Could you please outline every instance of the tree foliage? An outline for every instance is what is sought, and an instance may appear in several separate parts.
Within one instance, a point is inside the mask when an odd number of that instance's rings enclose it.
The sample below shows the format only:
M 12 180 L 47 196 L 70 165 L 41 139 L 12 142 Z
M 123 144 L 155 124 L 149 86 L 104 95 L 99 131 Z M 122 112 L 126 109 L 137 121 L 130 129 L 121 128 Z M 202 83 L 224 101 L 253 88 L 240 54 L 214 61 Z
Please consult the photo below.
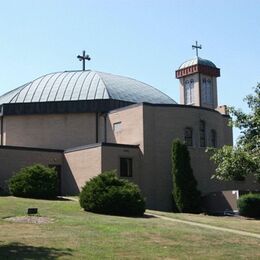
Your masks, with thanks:
M 190 157 L 189 152 L 186 145 L 179 140 L 174 140 L 172 146 L 172 166 L 173 188 L 173 198 L 176 206 L 179 212 L 196 213 L 200 212 L 200 193 L 197 189 L 197 181 L 193 175 L 193 171 L 190 164 Z
M 9 189 L 11 194 L 18 197 L 36 198 L 43 199 L 54 199 L 57 195 L 58 177 L 56 172 L 54 168 L 50 168 L 39 164 L 34 165 L 23 168 L 15 175 L 10 179 L 9 184 Z
M 128 181 L 123 179 L 119 179 L 113 171 L 108 171 L 101 174 L 93 178 L 85 184 L 80 194 L 80 204 L 82 208 L 87 211 L 104 214 L 118 215 L 129 216 L 140 216 L 144 214 L 145 208 L 145 202 L 139 190 L 138 186 Z
M 222 180 L 243 180 L 245 176 L 251 174 L 255 176 L 258 181 L 260 181 L 260 83 L 254 89 L 254 93 L 245 97 L 244 101 L 246 101 L 249 108 L 250 113 L 245 113 L 241 110 L 233 107 L 229 108 L 230 114 L 234 117 L 230 124 L 240 129 L 241 133 L 238 139 L 236 147 L 227 146 L 217 149 L 211 148 L 207 150 L 211 153 L 211 159 L 216 163 L 216 172 L 213 177 Z

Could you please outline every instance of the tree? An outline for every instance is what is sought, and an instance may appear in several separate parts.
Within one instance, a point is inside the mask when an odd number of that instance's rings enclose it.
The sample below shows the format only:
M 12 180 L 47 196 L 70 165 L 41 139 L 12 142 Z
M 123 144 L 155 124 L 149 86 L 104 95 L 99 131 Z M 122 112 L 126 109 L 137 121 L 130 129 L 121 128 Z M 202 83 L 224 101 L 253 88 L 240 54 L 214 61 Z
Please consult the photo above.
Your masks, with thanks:
M 200 193 L 197 189 L 197 181 L 193 175 L 193 171 L 190 164 L 190 157 L 189 152 L 186 145 L 179 140 L 174 140 L 172 146 L 172 166 L 173 188 L 173 198 L 177 208 L 179 212 L 194 213 L 200 213 Z
M 211 159 L 216 163 L 216 172 L 212 177 L 221 180 L 243 180 L 245 176 L 250 175 L 248 174 L 254 175 L 257 180 L 260 181 L 260 83 L 254 89 L 254 95 L 249 95 L 245 97 L 244 101 L 246 101 L 250 111 L 249 113 L 245 113 L 241 110 L 233 107 L 229 108 L 230 114 L 234 117 L 230 125 L 237 127 L 241 130 L 241 134 L 238 139 L 237 143 L 235 147 L 229 146 L 225 146 L 219 149 L 209 148 L 208 150 L 211 154 Z

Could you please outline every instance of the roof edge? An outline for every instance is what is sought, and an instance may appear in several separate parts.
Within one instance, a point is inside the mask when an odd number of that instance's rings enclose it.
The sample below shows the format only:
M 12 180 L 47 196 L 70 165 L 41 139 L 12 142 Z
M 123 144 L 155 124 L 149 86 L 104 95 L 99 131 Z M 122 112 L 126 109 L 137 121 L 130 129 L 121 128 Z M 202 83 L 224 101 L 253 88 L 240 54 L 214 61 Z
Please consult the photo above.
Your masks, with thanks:
M 79 146 L 67 149 L 63 152 L 65 153 L 63 154 L 68 153 L 84 150 L 100 147 L 112 147 L 129 148 L 139 148 L 139 145 L 122 144 L 116 143 L 111 143 L 102 142 L 98 143 L 95 143 L 87 145 Z

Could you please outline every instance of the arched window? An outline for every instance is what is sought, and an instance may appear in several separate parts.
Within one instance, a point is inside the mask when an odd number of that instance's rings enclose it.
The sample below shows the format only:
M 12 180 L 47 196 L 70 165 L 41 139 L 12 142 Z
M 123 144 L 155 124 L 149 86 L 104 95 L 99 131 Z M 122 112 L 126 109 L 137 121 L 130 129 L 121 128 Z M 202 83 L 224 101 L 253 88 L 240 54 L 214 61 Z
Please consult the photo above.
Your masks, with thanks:
M 186 80 L 184 83 L 184 98 L 185 104 L 193 104 L 194 102 L 194 80 L 192 79 L 190 80 Z
M 199 127 L 200 133 L 200 147 L 206 147 L 206 132 L 205 121 L 201 120 L 200 121 L 200 129 Z
M 184 137 L 185 143 L 187 146 L 191 146 L 193 145 L 192 134 L 193 136 L 192 132 L 192 128 L 188 127 L 185 128 Z
M 206 103 L 211 104 L 212 104 L 212 83 L 210 79 L 208 79 L 206 85 Z
M 217 147 L 217 138 L 216 131 L 212 129 L 211 131 L 210 138 L 211 146 L 213 147 Z
M 188 104 L 189 96 L 189 82 L 187 79 L 184 84 L 184 98 L 185 104 Z
M 207 99 L 206 92 L 207 82 L 205 78 L 203 78 L 202 81 L 202 87 L 201 91 L 202 101 L 204 103 L 206 103 L 206 97 Z
M 190 81 L 190 104 L 193 104 L 194 102 L 194 81 L 192 78 Z
M 202 102 L 208 104 L 212 104 L 212 83 L 211 79 L 209 79 L 203 78 L 202 81 Z

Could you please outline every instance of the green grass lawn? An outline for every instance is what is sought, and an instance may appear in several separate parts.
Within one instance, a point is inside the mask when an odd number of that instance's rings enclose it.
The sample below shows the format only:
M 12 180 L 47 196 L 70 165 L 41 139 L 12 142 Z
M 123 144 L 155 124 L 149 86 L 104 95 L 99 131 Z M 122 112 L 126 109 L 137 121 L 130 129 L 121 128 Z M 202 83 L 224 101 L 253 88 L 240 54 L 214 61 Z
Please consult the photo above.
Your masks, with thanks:
M 219 227 L 221 227 L 233 229 L 260 234 L 260 220 L 249 219 L 241 217 L 216 216 L 207 216 L 200 214 L 176 214 L 165 212 L 155 211 L 149 210 L 146 212 L 153 214 L 155 214 L 172 218 L 189 221 L 212 225 Z
M 168 221 L 157 218 L 132 218 L 109 216 L 87 213 L 80 209 L 78 202 L 72 201 L 51 201 L 24 199 L 9 197 L 0 197 L 0 259 L 128 259 L 235 259 L 260 259 L 260 239 L 237 235 Z M 24 216 L 28 207 L 38 207 L 40 215 L 52 218 L 55 222 L 47 224 L 28 224 L 7 222 L 4 218 L 12 216 Z M 247 224 L 247 220 L 226 218 L 226 223 L 232 223 L 241 227 L 246 231 L 254 231 L 254 225 L 258 231 L 260 222 L 254 221 Z M 181 214 L 166 214 L 171 217 L 182 216 L 187 220 L 192 220 L 195 215 Z M 213 225 L 220 225 L 224 218 L 215 218 Z M 199 216 L 206 221 L 211 221 L 211 217 L 205 216 Z

